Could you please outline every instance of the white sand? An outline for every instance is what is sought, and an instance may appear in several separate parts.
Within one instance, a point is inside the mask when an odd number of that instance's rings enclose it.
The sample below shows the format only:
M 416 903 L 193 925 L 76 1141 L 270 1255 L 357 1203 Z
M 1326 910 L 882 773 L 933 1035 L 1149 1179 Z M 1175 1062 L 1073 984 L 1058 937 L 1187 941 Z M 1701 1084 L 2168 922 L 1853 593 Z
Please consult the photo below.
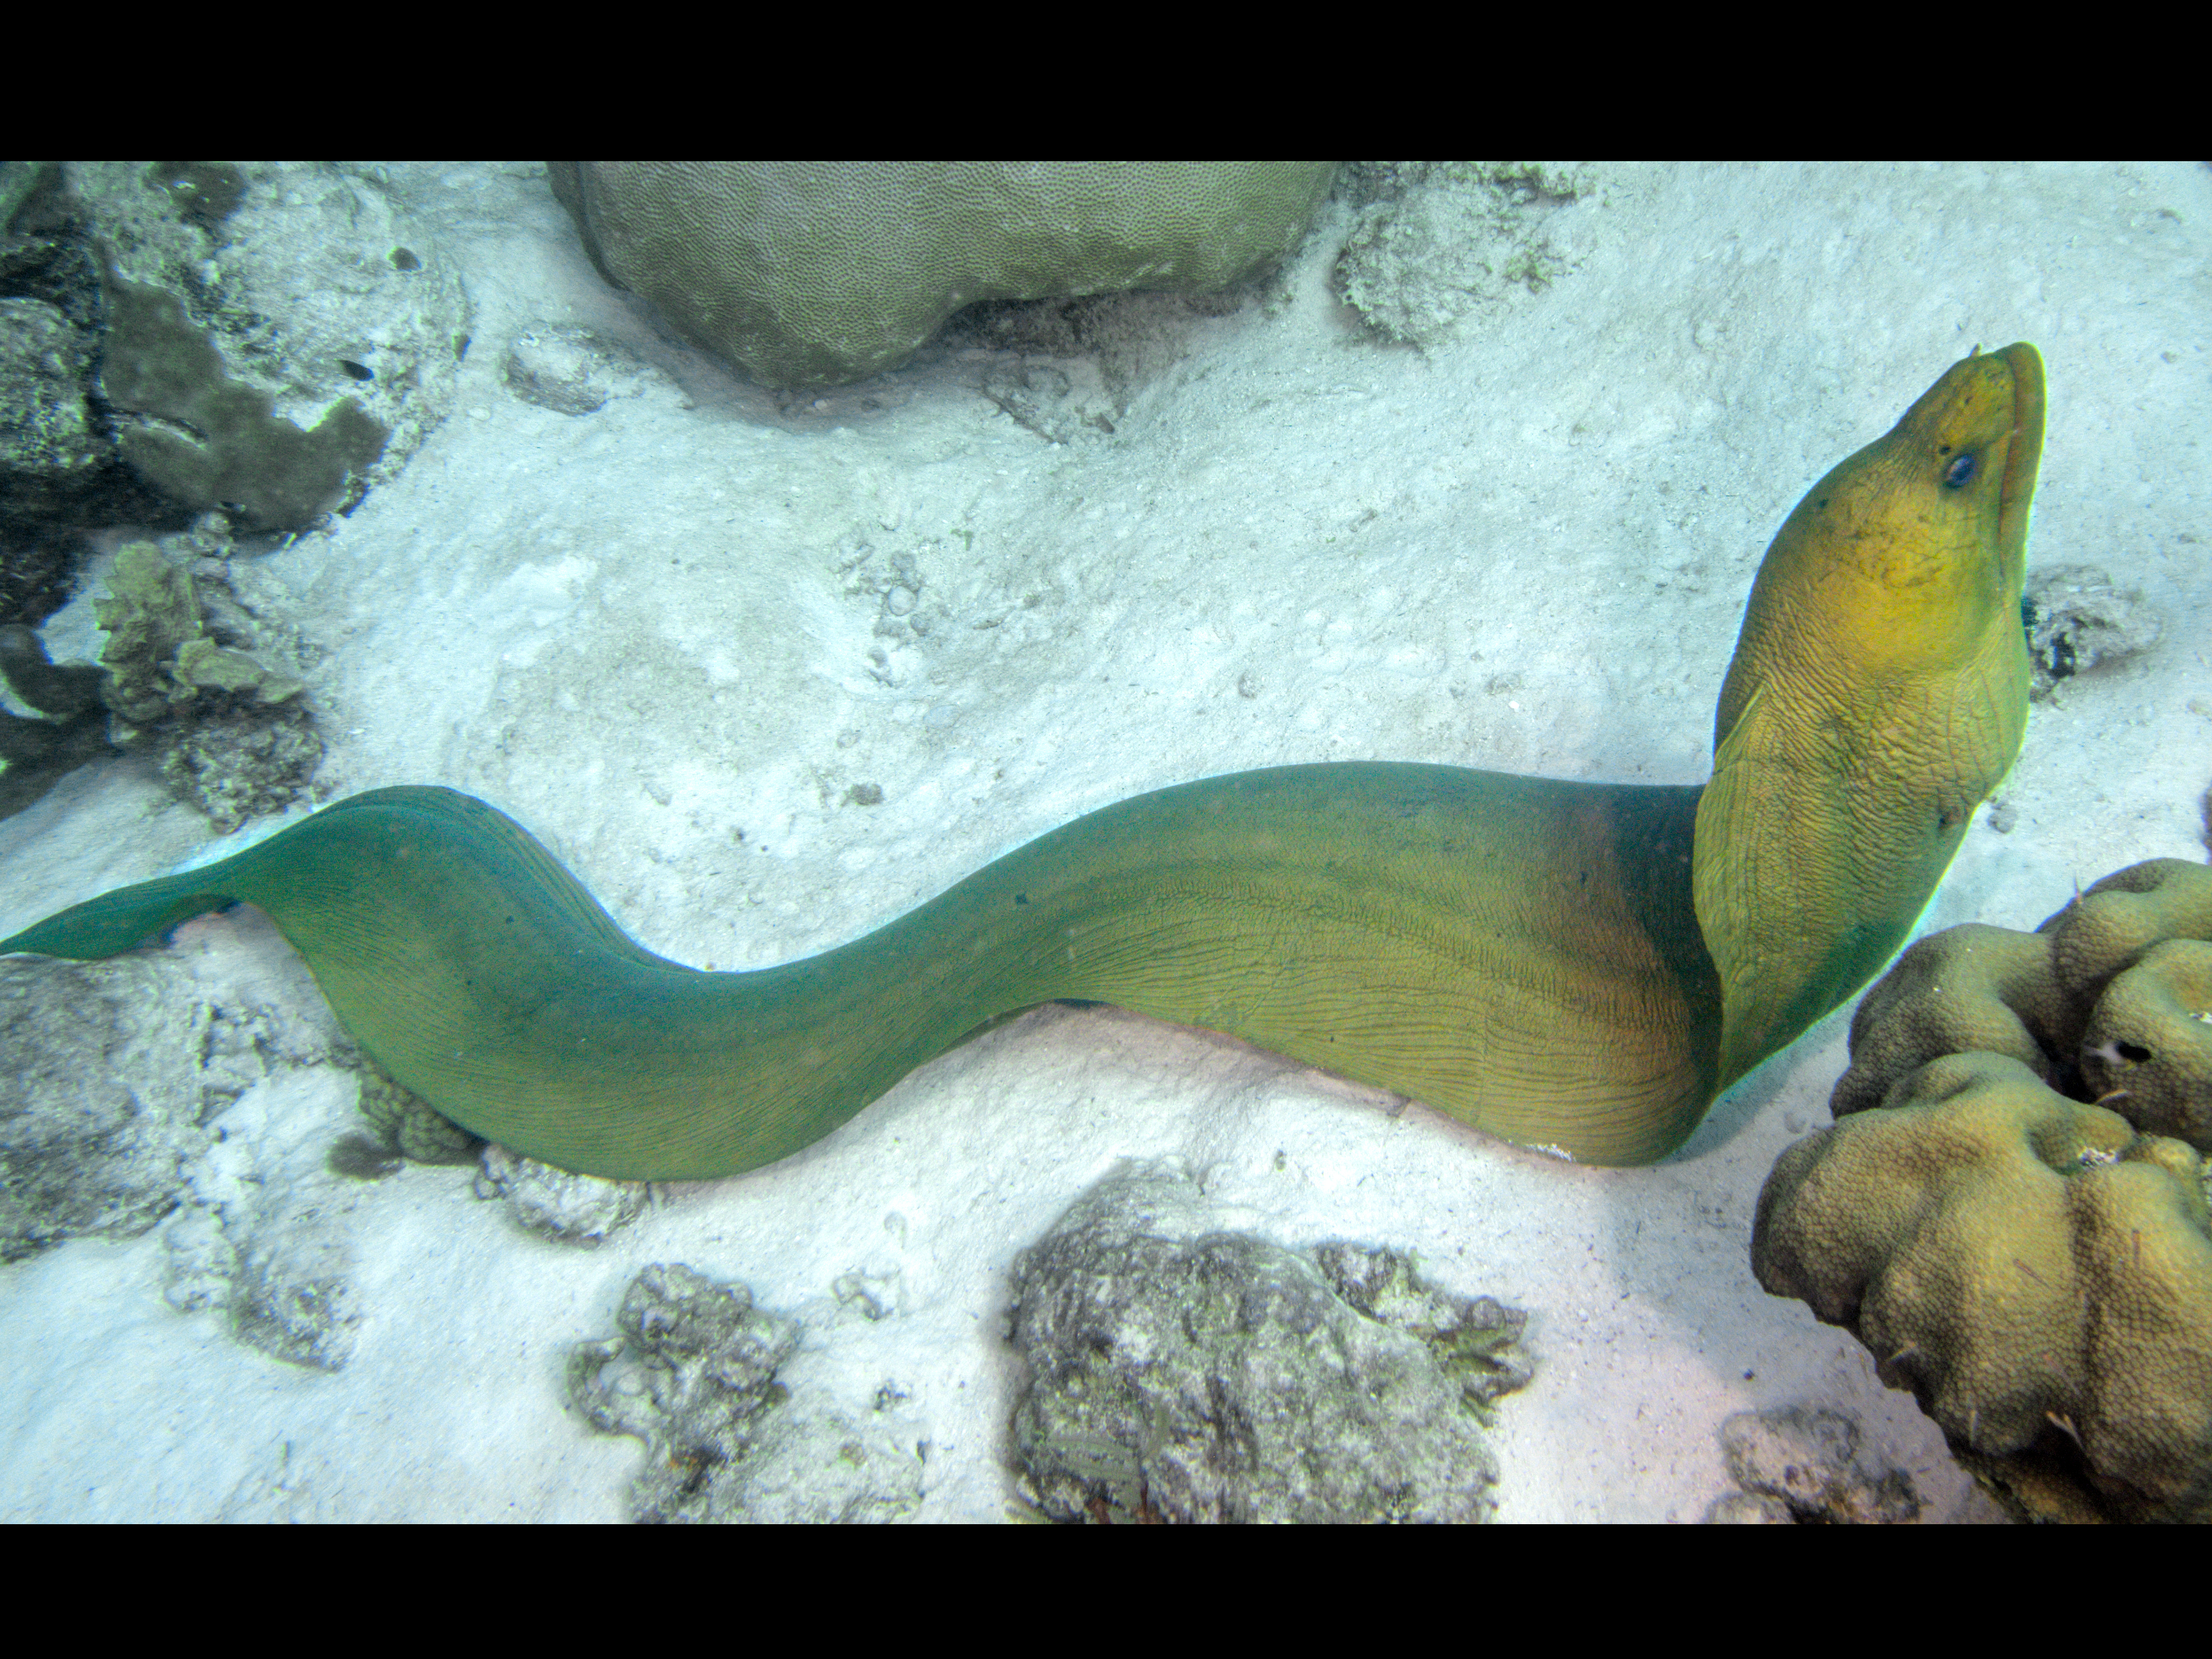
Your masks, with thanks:
M 845 940 L 1069 817 L 1152 787 L 1244 768 L 1360 757 L 1686 785 L 1706 775 L 1712 708 L 1752 575 L 1775 526 L 1821 471 L 1875 436 L 1969 346 L 2036 341 L 2051 367 L 2051 418 L 2030 564 L 2093 563 L 2140 590 L 2166 627 L 2155 652 L 2035 708 L 2004 834 L 1978 820 L 1928 920 L 2033 926 L 2085 882 L 2142 858 L 2203 858 L 2197 802 L 2212 778 L 2212 612 L 2205 570 L 2212 174 L 2197 167 L 1621 169 L 1556 228 L 1584 262 L 1544 295 L 1517 297 L 1426 356 L 1367 337 L 1326 289 L 1340 215 L 1296 266 L 1288 307 L 1188 324 L 1182 358 L 1138 390 L 1112 441 L 1051 447 L 975 392 L 981 364 L 955 357 L 793 410 L 671 344 L 594 275 L 536 168 L 394 168 L 394 192 L 460 268 L 477 312 L 459 410 L 359 511 L 258 564 L 326 659 L 312 689 L 331 747 L 319 791 L 435 781 L 484 796 L 536 832 L 649 948 L 702 966 L 766 965 Z M 1537 1379 L 1501 1411 L 1502 1519 L 1695 1520 L 1726 1483 L 1714 1431 L 1733 1411 L 1804 1401 L 1849 1409 L 1945 1516 L 1990 1515 L 1908 1396 L 1885 1392 L 1855 1341 L 1758 1289 L 1747 1262 L 1751 1210 L 1778 1151 L 1818 1124 L 1844 1056 L 1838 1015 L 1727 1096 L 1682 1156 L 1641 1171 L 1571 1168 L 1218 1037 L 1103 1010 L 1041 1010 L 923 1069 L 818 1147 L 748 1177 L 679 1187 L 602 1249 L 563 1249 L 522 1234 L 457 1170 L 424 1168 L 346 1190 L 343 1230 L 364 1317 L 352 1363 L 335 1375 L 283 1364 L 162 1300 L 162 1243 L 78 1241 L 0 1271 L 0 1515 L 10 1519 L 618 1518 L 639 1443 L 590 1434 L 560 1403 L 566 1346 L 601 1334 L 641 1264 L 679 1259 L 810 1323 L 786 1382 L 858 1414 L 889 1384 L 901 1433 L 927 1443 L 927 1518 L 999 1519 L 1012 1497 L 1001 1439 L 1016 1382 L 1001 1336 L 1010 1260 L 1118 1158 L 1174 1155 L 1203 1170 L 1225 1218 L 1294 1244 L 1342 1235 L 1415 1249 L 1442 1283 L 1529 1308 Z M 0 830 L 0 933 L 195 853 L 209 833 L 138 762 L 89 767 Z M 499 374 L 508 340 L 553 323 L 626 339 L 652 367 L 634 395 L 576 418 L 519 402 Z M 293 1180 L 347 1124 L 350 1076 L 309 1067 L 252 1091 L 223 1122 Z M 268 927 L 243 914 L 184 930 L 210 996 L 261 998 L 303 1024 L 324 1018 L 312 983 Z M 870 673 L 881 602 L 834 568 L 859 544 L 913 557 L 931 630 Z M 872 1322 L 831 1294 L 852 1271 L 890 1280 L 896 1314 Z M 57 650 L 96 648 L 82 603 L 46 630 Z

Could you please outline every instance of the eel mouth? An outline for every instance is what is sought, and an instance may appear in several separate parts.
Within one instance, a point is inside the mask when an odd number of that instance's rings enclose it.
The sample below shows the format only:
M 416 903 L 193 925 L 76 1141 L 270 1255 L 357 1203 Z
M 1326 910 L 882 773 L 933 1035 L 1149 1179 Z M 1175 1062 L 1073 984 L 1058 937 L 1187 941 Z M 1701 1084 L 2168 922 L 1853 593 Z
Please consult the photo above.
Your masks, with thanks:
M 2004 360 L 2010 372 L 2014 416 L 2000 499 L 1999 543 L 2007 575 L 2016 582 L 2024 578 L 2024 559 L 2029 514 L 2037 481 L 2045 431 L 2045 392 L 2044 363 L 2035 346 L 2020 341 L 1993 355 Z

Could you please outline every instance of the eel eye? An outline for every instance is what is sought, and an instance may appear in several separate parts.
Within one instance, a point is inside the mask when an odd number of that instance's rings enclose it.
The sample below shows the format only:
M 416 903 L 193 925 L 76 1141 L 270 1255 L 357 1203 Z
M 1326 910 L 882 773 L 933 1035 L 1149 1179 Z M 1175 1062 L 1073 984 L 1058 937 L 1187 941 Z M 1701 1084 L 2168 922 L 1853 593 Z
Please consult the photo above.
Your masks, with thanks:
M 1964 487 L 1977 474 L 1978 465 L 1978 457 L 1974 452 L 1964 452 L 1954 458 L 1942 471 L 1942 482 L 1945 488 L 1954 489 Z

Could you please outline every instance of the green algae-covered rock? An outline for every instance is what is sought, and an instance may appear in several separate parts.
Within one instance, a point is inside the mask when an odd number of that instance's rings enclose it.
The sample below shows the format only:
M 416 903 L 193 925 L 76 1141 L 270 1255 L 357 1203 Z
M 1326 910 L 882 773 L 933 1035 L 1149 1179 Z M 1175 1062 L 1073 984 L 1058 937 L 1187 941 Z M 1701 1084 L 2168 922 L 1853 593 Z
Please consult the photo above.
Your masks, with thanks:
M 173 560 L 160 544 L 141 542 L 121 548 L 94 613 L 109 638 L 101 655 L 106 675 L 101 695 L 117 718 L 108 733 L 120 746 L 153 750 L 164 780 L 179 797 L 200 807 L 226 833 L 252 816 L 281 810 L 303 790 L 325 753 L 299 680 L 270 667 L 254 650 L 250 623 L 224 591 L 219 565 L 204 589 L 189 564 Z
M 2082 1042 L 2082 1070 L 2089 1085 L 2145 1132 L 2176 1136 L 2200 1148 L 2212 1147 L 2212 945 L 2198 939 L 2169 939 L 2153 945 L 2132 965 L 2113 977 L 2094 1005 Z
M 1752 1263 L 1767 1291 L 1804 1299 L 1821 1320 L 1851 1328 L 1891 1386 L 1911 1389 L 1970 1472 L 2015 1512 L 2041 1519 L 2212 1519 L 2212 1227 L 2202 1153 L 2212 1146 L 2212 868 L 2156 860 L 2101 880 L 2031 934 L 1980 926 L 1954 928 L 1917 943 L 1863 1001 L 1851 1029 L 1852 1065 L 1831 1098 L 1838 1122 L 1785 1151 L 1761 1192 Z
M 1848 1327 L 1870 1351 L 1887 1384 L 1911 1390 L 1966 1467 L 2014 1511 L 2045 1519 L 2201 1520 L 2212 1517 L 2212 1234 L 2197 1154 L 2180 1140 L 2137 1134 L 2118 1113 L 2058 1096 L 2014 1059 L 1968 1053 L 1939 1059 L 1902 1080 L 1880 1109 L 1854 1115 L 1787 1150 L 1761 1193 L 1753 1247 L 1753 1270 L 1769 1292 L 1802 1298 L 1824 1322 Z
M 108 701 L 118 714 L 135 725 L 158 719 L 210 690 L 241 693 L 261 703 L 280 703 L 297 695 L 301 683 L 264 667 L 246 653 L 226 648 L 207 635 L 201 605 L 190 572 L 149 542 L 128 544 L 118 552 L 106 597 L 94 601 L 100 626 L 109 636 L 101 658 L 110 674 Z
M 1964 924 L 1917 940 L 1863 999 L 1853 1018 L 1850 1037 L 1850 1066 L 1832 1091 L 1829 1107 L 1837 1119 L 1879 1106 L 1892 1085 L 1924 1064 L 1951 1053 L 1979 1052 L 2007 1055 L 2027 1066 L 2045 1084 L 2058 1083 L 2068 1057 L 2078 1046 L 2084 1013 L 2057 982 L 2045 936 L 1982 924 Z
M 396 201 L 386 169 L 317 163 L 73 161 L 65 167 L 64 223 L 52 234 L 56 270 L 82 270 L 91 283 L 81 323 L 90 333 L 96 368 L 88 387 L 110 412 L 125 475 L 185 515 L 220 510 L 242 532 L 308 530 L 328 511 L 347 512 L 370 486 L 393 475 L 451 405 L 470 329 L 466 295 L 425 227 Z M 72 290 L 25 289 L 70 309 Z M 114 513 L 106 523 L 156 524 L 170 520 Z
M 1200 291 L 1222 289 L 1286 254 L 1297 244 L 1334 178 L 1333 163 L 558 162 L 549 163 L 552 185 L 602 275 L 652 302 L 683 335 L 770 386 L 824 385 L 855 380 L 905 362 L 955 310 L 977 301 L 1085 295 L 1139 288 Z
M 105 273 L 109 318 L 101 376 L 103 392 L 118 410 L 152 418 L 145 424 L 125 424 L 119 439 L 122 458 L 145 483 L 196 513 L 228 507 L 250 528 L 285 531 L 306 527 L 342 502 L 364 471 L 382 455 L 390 434 L 351 398 L 340 400 L 312 430 L 276 416 L 268 392 L 230 378 L 214 343 L 192 324 L 175 295 L 127 281 L 111 270 Z
M 1862 1001 L 1850 1029 L 1851 1066 L 1837 1085 L 1830 1104 L 1837 1117 L 1877 1106 L 1898 1080 L 1939 1055 L 1972 1051 L 2004 1054 L 2020 1060 L 2059 1091 L 2112 1106 L 2143 1133 L 2177 1135 L 2212 1153 L 2212 866 L 2162 859 L 2130 866 L 2101 879 L 2030 933 L 1970 923 L 1917 940 Z

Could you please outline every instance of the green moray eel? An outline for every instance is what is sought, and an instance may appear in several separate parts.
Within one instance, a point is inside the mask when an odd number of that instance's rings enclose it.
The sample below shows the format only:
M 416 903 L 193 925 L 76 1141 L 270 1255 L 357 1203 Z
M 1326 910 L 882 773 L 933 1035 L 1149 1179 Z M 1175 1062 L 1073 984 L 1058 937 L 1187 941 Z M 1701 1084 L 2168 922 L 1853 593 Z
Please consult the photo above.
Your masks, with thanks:
M 82 959 L 115 955 L 234 902 L 258 906 L 301 954 L 345 1028 L 392 1076 L 474 1132 L 566 1169 L 623 1178 L 702 1178 L 759 1168 L 817 1141 L 921 1064 L 1005 1013 L 1055 999 L 1093 1000 L 1217 1030 L 1423 1102 L 1489 1133 L 1599 1164 L 1648 1163 L 1680 1146 L 1721 1090 L 1858 988 L 1900 944 L 2023 737 L 2029 673 L 2020 620 L 2026 533 L 2044 426 L 2041 359 L 2024 343 L 1956 363 L 1887 434 L 1821 478 L 1782 526 L 1759 571 L 1717 714 L 1715 776 L 1705 787 L 1597 785 L 1413 764 L 1322 764 L 1235 774 L 1134 797 L 1076 820 L 1008 854 L 872 934 L 805 960 L 750 973 L 702 973 L 646 952 L 520 825 L 477 799 L 437 787 L 386 788 L 349 798 L 223 861 L 95 897 L 0 943 L 0 950 Z

